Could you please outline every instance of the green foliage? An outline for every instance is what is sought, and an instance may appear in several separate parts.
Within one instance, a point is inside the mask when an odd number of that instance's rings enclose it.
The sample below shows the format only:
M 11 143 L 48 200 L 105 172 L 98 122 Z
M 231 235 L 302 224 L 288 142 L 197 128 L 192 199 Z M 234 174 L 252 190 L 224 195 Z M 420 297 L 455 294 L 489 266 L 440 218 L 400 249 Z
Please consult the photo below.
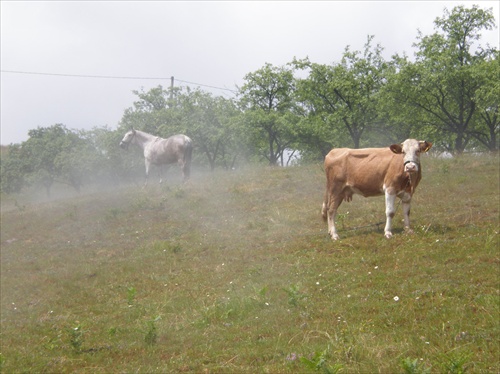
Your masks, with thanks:
M 468 370 L 468 364 L 470 360 L 471 354 L 467 353 L 454 352 L 454 353 L 444 358 L 442 365 L 444 372 L 448 374 L 465 374 Z
M 22 156 L 21 146 L 17 145 L 12 145 L 7 148 L 8 150 L 2 153 L 0 163 L 1 161 L 0 178 L 0 190 L 4 193 L 10 193 L 19 192 L 27 183 L 25 171 L 30 167 L 26 164 L 26 160 Z
M 135 300 L 135 296 L 137 295 L 137 290 L 133 287 L 128 287 L 127 290 L 127 302 L 129 306 L 131 306 L 133 305 Z
M 205 156 L 212 171 L 218 165 L 228 168 L 233 166 L 234 160 L 239 154 L 238 140 L 232 130 L 232 127 L 238 114 L 235 104 L 232 100 L 228 100 L 222 97 L 214 97 L 210 94 L 199 90 L 187 91 L 187 93 L 179 97 L 182 110 L 182 119 L 187 122 L 189 133 L 197 146 L 197 150 L 200 154 Z
M 88 154 L 86 151 L 86 145 L 76 133 L 69 131 L 64 125 L 58 124 L 51 127 L 38 129 L 29 131 L 29 139 L 22 145 L 22 155 L 29 167 L 28 175 L 31 179 L 33 183 L 40 183 L 45 186 L 48 196 L 54 182 L 58 181 L 66 183 L 79 190 L 83 182 L 83 178 L 87 167 L 92 167 L 85 160 L 84 156 Z
M 326 374 L 333 374 L 340 373 L 343 369 L 343 365 L 340 364 L 330 365 L 327 362 L 328 356 L 328 352 L 329 348 L 328 348 L 321 352 L 315 352 L 312 358 L 301 357 L 300 360 L 306 367 L 312 370 L 319 371 Z
M 403 369 L 405 374 L 430 374 L 432 368 L 426 367 L 421 363 L 420 364 L 418 359 L 416 359 L 412 360 L 411 358 L 407 357 L 401 361 L 401 365 Z
M 147 327 L 144 339 L 145 343 L 150 346 L 156 344 L 158 336 L 157 331 L 156 322 L 157 322 L 162 319 L 161 318 L 160 316 L 156 316 L 154 319 L 150 320 L 147 321 Z
M 76 353 L 80 353 L 82 349 L 82 345 L 84 340 L 84 332 L 80 323 L 79 323 L 74 327 L 70 328 L 69 332 L 70 338 L 70 344 L 73 349 Z
M 284 289 L 288 296 L 288 303 L 292 306 L 298 306 L 301 301 L 307 297 L 300 291 L 300 286 L 298 285 L 292 285 Z
M 29 131 L 29 139 L 20 145 L 14 145 L 10 146 L 6 156 L 2 156 L 2 191 L 7 193 L 20 192 L 22 188 L 31 185 L 42 185 L 49 197 L 53 184 L 58 183 L 69 185 L 79 192 L 83 184 L 97 182 L 106 178 L 106 180 L 118 170 L 114 168 L 112 155 L 108 151 L 110 147 L 106 137 L 110 138 L 109 133 L 106 129 L 96 130 L 89 132 L 81 132 L 69 131 L 62 123 L 49 127 L 42 127 Z M 117 141 L 112 148 L 116 148 Z
M 496 151 L 498 148 L 498 140 L 500 129 L 500 117 L 499 113 L 500 101 L 500 85 L 498 77 L 500 77 L 500 68 L 499 51 L 496 50 L 493 57 L 482 60 L 475 64 L 474 75 L 478 82 L 478 88 L 475 94 L 474 101 L 476 104 L 477 115 L 475 119 L 475 126 L 471 133 L 474 139 L 491 151 Z
M 336 146 L 345 145 L 349 143 L 356 148 L 360 147 L 363 134 L 368 130 L 373 128 L 383 120 L 381 111 L 379 109 L 379 93 L 386 79 L 386 71 L 388 67 L 381 54 L 383 48 L 379 45 L 372 47 L 373 37 L 368 37 L 363 54 L 359 51 L 351 51 L 348 45 L 345 50 L 341 62 L 330 66 L 312 63 L 307 60 L 294 61 L 295 66 L 301 69 L 310 69 L 309 76 L 297 83 L 297 95 L 308 115 L 314 118 L 320 118 L 320 122 L 324 122 L 326 132 L 319 136 Z
M 495 87 L 495 83 L 488 80 L 485 75 L 487 61 L 497 60 L 493 63 L 498 65 L 497 50 L 483 48 L 475 44 L 482 30 L 490 30 L 494 25 L 494 18 L 491 10 L 484 11 L 475 5 L 469 9 L 459 5 L 450 12 L 446 9 L 444 17 L 435 19 L 435 26 L 440 32 L 425 36 L 419 32 L 415 62 L 411 62 L 407 57 L 395 57 L 394 62 L 395 69 L 384 91 L 387 102 L 397 104 L 386 107 L 393 119 L 413 125 L 412 136 L 420 136 L 435 139 L 436 145 L 448 150 L 462 153 L 474 138 L 487 146 L 489 150 L 495 150 L 497 146 L 496 141 L 498 119 L 490 117 L 498 114 L 498 94 L 495 98 L 487 93 Z
M 211 94 L 198 89 L 192 90 L 179 88 L 164 90 L 161 85 L 146 92 L 133 91 L 140 99 L 135 102 L 133 108 L 127 109 L 122 119 L 119 131 L 123 134 L 131 128 L 142 130 L 165 138 L 177 133 L 184 133 L 192 138 L 196 149 L 194 155 L 197 162 L 209 165 L 210 169 L 214 170 L 217 165 L 226 168 L 232 168 L 236 159 L 240 154 L 241 145 L 244 141 L 242 137 L 238 137 L 239 132 L 234 129 L 239 114 L 233 101 L 220 97 L 215 97 Z
M 286 66 L 276 67 L 268 63 L 260 69 L 244 76 L 245 83 L 240 89 L 240 106 L 245 112 L 245 121 L 250 128 L 248 132 L 260 154 L 268 160 L 270 166 L 279 164 L 283 165 L 283 153 L 295 141 L 292 128 L 299 119 L 291 112 L 294 105 L 294 99 L 295 82 L 292 69 Z

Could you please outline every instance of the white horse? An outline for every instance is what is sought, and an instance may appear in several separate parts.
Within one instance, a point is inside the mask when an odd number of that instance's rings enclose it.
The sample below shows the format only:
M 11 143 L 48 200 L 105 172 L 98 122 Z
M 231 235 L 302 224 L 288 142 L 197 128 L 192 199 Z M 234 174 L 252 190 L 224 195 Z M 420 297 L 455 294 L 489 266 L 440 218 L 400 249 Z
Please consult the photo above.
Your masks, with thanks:
M 192 141 L 188 136 L 180 134 L 172 136 L 166 139 L 155 136 L 142 131 L 132 129 L 132 130 L 126 133 L 120 143 L 120 147 L 127 149 L 130 144 L 134 144 L 140 147 L 143 151 L 145 159 L 146 177 L 146 184 L 148 179 L 150 167 L 153 164 L 159 166 L 166 164 L 178 163 L 182 170 L 184 182 L 190 178 L 190 169 L 193 145 Z M 160 183 L 162 183 L 161 174 L 160 175 Z

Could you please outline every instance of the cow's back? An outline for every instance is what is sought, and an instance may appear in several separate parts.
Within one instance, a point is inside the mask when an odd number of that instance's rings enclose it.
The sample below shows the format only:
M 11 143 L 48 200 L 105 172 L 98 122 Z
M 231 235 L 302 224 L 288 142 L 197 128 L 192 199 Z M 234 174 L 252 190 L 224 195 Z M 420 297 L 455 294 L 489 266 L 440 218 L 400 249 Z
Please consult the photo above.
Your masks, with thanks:
M 327 175 L 327 185 L 329 185 L 329 190 L 338 192 L 342 191 L 356 193 L 366 196 L 374 196 L 383 194 L 383 188 L 388 179 L 393 180 L 399 177 L 397 174 L 402 174 L 402 167 L 403 163 L 401 155 L 394 154 L 389 148 L 371 148 L 359 149 L 339 148 L 337 149 L 332 149 L 325 158 L 325 171 Z

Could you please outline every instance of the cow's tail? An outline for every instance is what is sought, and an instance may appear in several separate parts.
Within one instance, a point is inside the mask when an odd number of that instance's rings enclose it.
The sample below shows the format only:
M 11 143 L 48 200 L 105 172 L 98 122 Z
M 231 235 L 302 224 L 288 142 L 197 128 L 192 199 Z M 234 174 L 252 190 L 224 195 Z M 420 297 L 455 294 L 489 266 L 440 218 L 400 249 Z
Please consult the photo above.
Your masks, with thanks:
M 185 136 L 184 152 L 184 156 L 183 163 L 184 163 L 183 170 L 184 180 L 188 180 L 190 177 L 190 173 L 192 157 L 193 145 L 192 141 L 189 137 Z

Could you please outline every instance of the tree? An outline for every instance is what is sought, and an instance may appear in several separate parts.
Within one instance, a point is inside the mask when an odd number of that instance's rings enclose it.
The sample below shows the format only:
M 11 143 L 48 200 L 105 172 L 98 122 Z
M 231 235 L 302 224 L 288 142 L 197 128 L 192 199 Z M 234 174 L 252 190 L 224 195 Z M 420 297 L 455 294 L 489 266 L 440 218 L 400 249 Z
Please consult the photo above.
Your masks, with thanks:
M 476 91 L 474 99 L 476 104 L 476 124 L 470 133 L 474 138 L 492 152 L 498 150 L 498 137 L 500 129 L 500 118 L 499 114 L 500 96 L 500 64 L 498 51 L 496 51 L 494 58 L 487 59 L 476 65 L 476 71 L 477 77 L 480 83 L 480 88 Z
M 320 121 L 312 121 L 316 124 L 324 122 L 326 127 L 322 132 L 325 135 L 329 135 L 332 143 L 340 143 L 344 144 L 350 139 L 355 149 L 359 148 L 364 132 L 368 129 L 372 128 L 381 121 L 379 107 L 379 93 L 385 82 L 387 65 L 382 56 L 382 49 L 380 45 L 372 46 L 373 36 L 369 36 L 363 52 L 353 51 L 347 46 L 344 52 L 341 62 L 331 65 L 323 65 L 309 62 L 309 60 L 293 61 L 297 67 L 303 69 L 309 69 L 309 77 L 298 82 L 298 92 L 299 100 L 309 108 L 308 114 L 313 117 L 319 117 Z
M 209 93 L 197 89 L 193 91 L 189 90 L 184 94 L 180 95 L 178 99 L 182 119 L 185 123 L 189 133 L 198 150 L 205 155 L 211 169 L 214 170 L 218 162 L 226 168 L 230 168 L 234 165 L 235 159 L 238 153 L 238 149 L 235 145 L 236 140 L 233 135 L 234 132 L 229 127 L 234 118 L 238 113 L 235 105 L 233 102 L 222 97 L 215 97 Z
M 270 165 L 277 165 L 280 160 L 283 164 L 283 153 L 293 142 L 292 124 L 299 119 L 290 112 L 294 104 L 293 93 L 295 89 L 295 81 L 292 70 L 287 67 L 276 67 L 266 62 L 264 67 L 244 77 L 245 83 L 239 90 L 239 103 L 245 114 L 245 121 L 249 126 L 248 133 L 261 153 L 268 161 Z
M 166 137 L 181 131 L 181 118 L 179 108 L 179 97 L 182 92 L 182 88 L 171 88 L 167 91 L 160 85 L 146 92 L 142 91 L 132 91 L 139 98 L 133 103 L 133 107 L 127 109 L 124 114 L 120 123 L 119 127 L 121 131 L 125 132 L 131 129 L 132 127 L 149 133 L 161 136 Z
M 20 192 L 21 190 L 27 183 L 25 175 L 26 165 L 21 153 L 21 146 L 18 144 L 13 144 L 4 148 L 2 145 L 0 176 L 0 188 L 3 193 L 9 193 Z
M 218 163 L 228 168 L 232 167 L 239 149 L 235 144 L 234 129 L 229 128 L 234 123 L 234 119 L 239 113 L 234 103 L 221 97 L 215 97 L 209 93 L 198 89 L 193 90 L 189 89 L 178 88 L 168 91 L 159 86 L 147 92 L 133 91 L 140 99 L 135 101 L 133 107 L 126 110 L 119 127 L 123 133 L 133 128 L 166 138 L 177 133 L 184 133 L 192 138 L 196 150 L 195 155 L 200 154 L 204 156 L 213 171 Z
M 476 113 L 478 109 L 477 94 L 483 86 L 491 84 L 488 80 L 482 79 L 479 66 L 495 52 L 491 49 L 484 49 L 479 46 L 475 46 L 474 42 L 480 39 L 480 31 L 494 28 L 494 18 L 491 10 L 482 10 L 477 6 L 467 9 L 461 5 L 453 9 L 451 13 L 446 8 L 444 17 L 435 19 L 435 28 L 442 30 L 442 33 L 437 32 L 429 36 L 418 35 L 416 62 L 411 62 L 405 57 L 396 56 L 395 60 L 398 67 L 398 73 L 392 76 L 388 89 L 390 100 L 395 103 L 394 110 L 399 110 L 408 121 L 418 124 L 417 132 L 438 136 L 442 139 L 449 140 L 452 144 L 444 144 L 459 153 L 463 152 L 472 138 L 478 132 L 476 127 L 479 123 Z
M 106 127 L 96 127 L 89 131 L 82 131 L 79 136 L 87 143 L 87 154 L 84 156 L 88 163 L 87 167 L 89 171 L 88 177 L 92 182 L 101 183 L 109 183 L 118 184 L 121 180 L 125 179 L 129 173 L 126 156 L 124 158 L 123 150 L 119 147 L 119 143 L 124 134 L 120 131 L 112 130 Z M 141 176 L 143 173 L 143 165 L 141 165 Z
M 69 130 L 63 124 L 57 124 L 53 126 L 44 128 L 42 126 L 28 132 L 29 139 L 22 143 L 19 155 L 23 160 L 24 172 L 28 181 L 32 183 L 39 183 L 44 186 L 48 197 L 50 197 L 51 189 L 55 181 L 56 182 L 67 184 L 79 191 L 84 181 L 91 171 L 90 163 L 88 161 L 89 150 L 88 145 L 78 134 Z

